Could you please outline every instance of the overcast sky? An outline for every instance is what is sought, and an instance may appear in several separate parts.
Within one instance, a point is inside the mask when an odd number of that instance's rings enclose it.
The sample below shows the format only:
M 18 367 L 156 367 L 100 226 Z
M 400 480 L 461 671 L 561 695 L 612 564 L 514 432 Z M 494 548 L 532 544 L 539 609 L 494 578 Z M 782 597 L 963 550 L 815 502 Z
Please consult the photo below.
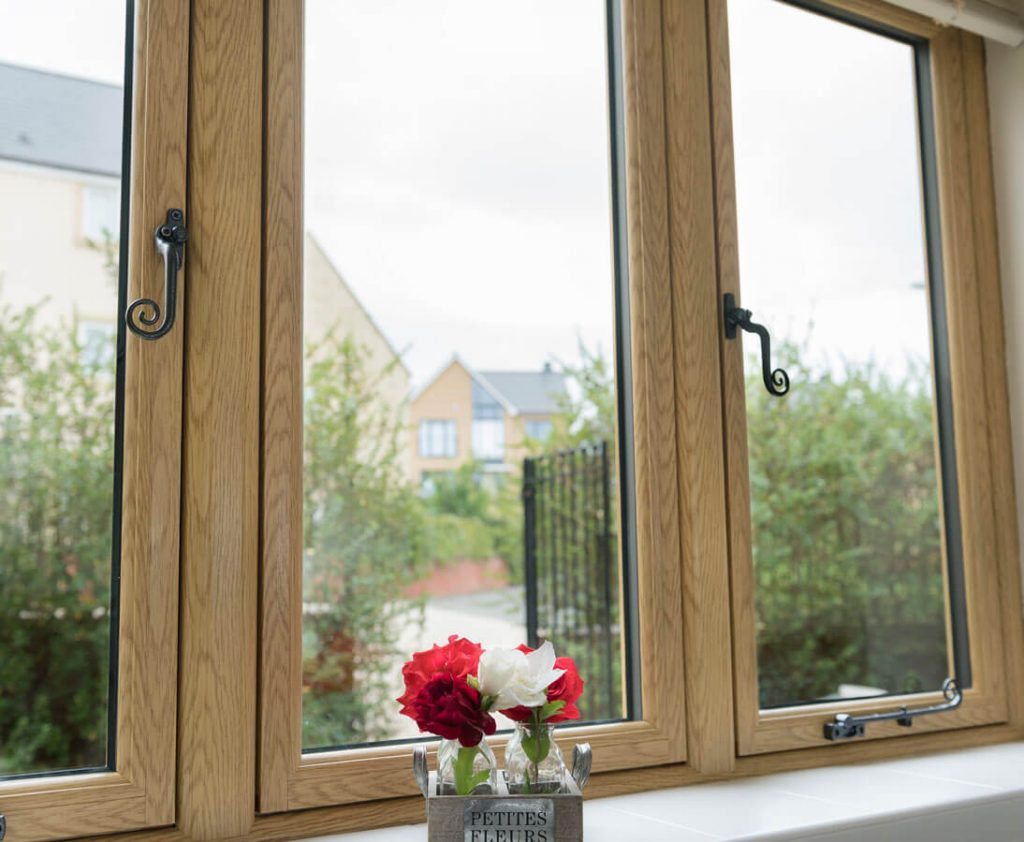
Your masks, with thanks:
M 124 38 L 126 13 L 124 0 L 0 0 L 0 62 L 18 64 L 122 85 L 124 77 Z
M 410 365 L 420 383 L 456 352 L 477 369 L 538 368 L 550 357 L 575 359 L 577 335 L 610 355 L 612 342 L 612 293 L 605 41 L 602 4 L 593 0 L 517 0 L 510 2 L 375 0 L 307 0 L 306 224 Z
M 421 383 L 455 352 L 478 368 L 538 368 L 550 357 L 574 360 L 577 337 L 609 354 L 613 343 L 604 12 L 599 0 L 307 0 L 306 221 L 309 228 Z M 875 357 L 896 372 L 907 355 L 926 356 L 928 336 L 912 66 L 910 48 L 768 0 L 731 0 L 732 69 L 743 303 L 779 337 L 805 338 L 811 323 L 814 360 Z M 107 0 L 0 0 L 0 60 L 121 83 L 124 3 Z
M 814 362 L 873 359 L 895 375 L 904 372 L 907 359 L 928 360 L 929 332 L 913 55 L 911 47 L 771 0 L 729 0 L 742 302 L 780 338 L 809 339 Z
M 482 3 L 477 0 L 308 0 L 307 5 L 307 224 L 409 363 L 418 382 L 426 378 L 456 350 L 478 368 L 539 367 L 547 357 L 574 358 L 577 334 L 590 345 L 613 346 L 604 13 L 600 0 L 524 0 Z M 906 354 L 926 358 L 928 338 L 911 48 L 768 0 L 734 0 L 730 2 L 743 302 L 781 338 L 811 339 L 815 361 L 875 357 L 884 367 L 900 372 Z

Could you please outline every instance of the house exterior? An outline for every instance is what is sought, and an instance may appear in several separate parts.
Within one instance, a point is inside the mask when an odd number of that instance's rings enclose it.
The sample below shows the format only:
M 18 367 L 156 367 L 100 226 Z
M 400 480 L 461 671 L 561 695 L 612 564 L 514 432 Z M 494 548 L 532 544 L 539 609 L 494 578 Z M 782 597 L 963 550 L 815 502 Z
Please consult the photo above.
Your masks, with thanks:
M 83 344 L 102 343 L 111 354 L 119 322 L 117 281 L 102 244 L 117 242 L 120 233 L 123 90 L 118 86 L 0 63 L 0 215 L 0 307 L 8 306 L 14 314 L 38 305 L 40 324 L 54 326 L 66 322 Z M 332 330 L 341 338 L 350 337 L 365 354 L 368 372 L 380 398 L 402 425 L 410 386 L 409 370 L 313 237 L 307 231 L 304 252 L 304 333 L 307 343 L 318 343 Z
M 410 386 L 410 373 L 399 354 L 349 287 L 312 234 L 306 232 L 304 240 L 303 291 L 303 334 L 307 346 L 314 346 L 332 333 L 338 340 L 351 339 L 363 354 L 367 373 L 381 405 L 386 406 L 390 416 L 398 425 L 405 426 Z
M 562 396 L 566 394 L 565 378 L 547 365 L 541 371 L 476 371 L 455 355 L 450 362 L 412 398 L 410 409 L 410 482 L 429 490 L 432 475 L 451 472 L 470 461 L 480 462 L 487 473 L 500 475 L 514 471 L 527 454 L 528 440 L 543 441 L 551 434 Z
M 114 337 L 117 324 L 117 285 L 106 264 L 102 245 L 106 237 L 116 242 L 120 226 L 120 189 L 123 93 L 117 86 L 0 63 L 0 199 L 0 304 L 18 313 L 31 306 L 39 306 L 38 322 L 53 325 L 66 321 L 79 332 L 80 342 Z

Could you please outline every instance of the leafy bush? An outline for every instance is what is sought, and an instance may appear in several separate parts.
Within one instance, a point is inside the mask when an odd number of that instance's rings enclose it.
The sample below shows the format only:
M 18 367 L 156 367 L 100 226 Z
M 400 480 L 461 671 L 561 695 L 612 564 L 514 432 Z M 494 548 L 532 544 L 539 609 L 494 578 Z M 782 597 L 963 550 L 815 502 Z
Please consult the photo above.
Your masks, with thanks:
M 930 387 L 927 368 L 913 367 L 897 380 L 868 363 L 848 364 L 841 370 L 818 369 L 801 362 L 807 352 L 789 343 L 778 351 L 794 382 L 793 390 L 782 400 L 768 395 L 758 374 L 748 378 L 746 386 L 752 521 L 754 535 L 760 701 L 766 707 L 815 699 L 836 693 L 840 684 L 866 685 L 898 693 L 939 687 L 947 672 L 942 555 Z M 551 439 L 536 446 L 537 453 L 550 455 L 596 441 L 615 441 L 614 381 L 611 366 L 598 354 L 581 347 L 582 365 L 561 369 L 574 386 L 562 402 Z M 751 360 L 747 370 L 759 372 L 758 360 Z M 562 648 L 574 649 L 571 639 Z
M 304 657 L 303 741 L 310 746 L 341 745 L 386 738 L 386 730 L 373 714 L 387 706 L 389 682 L 398 654 L 394 649 L 400 628 L 414 616 L 418 604 L 400 598 L 403 587 L 423 575 L 428 560 L 422 502 L 405 482 L 401 470 L 401 422 L 392 409 L 378 402 L 376 384 L 367 371 L 365 352 L 349 340 L 330 338 L 307 353 L 304 438 Z
M 617 433 L 617 412 L 615 371 L 610 361 L 604 356 L 599 348 L 591 352 L 580 339 L 578 346 L 580 363 L 574 366 L 563 363 L 557 364 L 558 371 L 570 384 L 569 391 L 557 397 L 558 407 L 553 419 L 552 433 L 546 441 L 534 444 L 537 453 L 553 453 L 559 450 L 568 450 L 584 445 L 608 442 L 612 450 L 612 463 L 616 463 Z
M 847 365 L 840 373 L 813 369 L 800 362 L 800 350 L 790 344 L 780 352 L 795 385 L 783 400 L 768 395 L 758 376 L 747 378 L 748 433 L 757 602 L 760 695 L 764 707 L 833 695 L 841 683 L 864 685 L 900 692 L 939 687 L 947 673 L 942 558 L 930 387 L 925 370 L 912 369 L 899 381 L 869 364 Z
M 482 481 L 482 468 L 479 462 L 467 462 L 451 472 L 440 472 L 434 475 L 432 492 L 424 499 L 428 510 L 438 513 L 482 520 L 487 516 L 490 496 Z
M 522 582 L 522 508 L 518 482 L 510 482 L 505 475 L 485 476 L 481 463 L 469 461 L 450 473 L 435 475 L 433 482 L 433 491 L 424 501 L 427 513 L 426 523 L 428 537 L 426 542 L 431 558 L 441 564 L 461 560 L 486 560 L 499 557 L 506 563 L 512 582 Z
M 462 560 L 488 560 L 496 557 L 495 543 L 488 524 L 481 519 L 446 513 L 435 513 L 428 510 L 424 519 L 422 541 L 425 553 L 437 564 L 443 565 Z
M 809 369 L 791 346 L 781 349 L 795 385 L 785 400 L 772 399 L 752 377 L 747 395 L 762 705 L 828 696 L 841 683 L 860 683 L 898 691 L 937 687 L 946 673 L 945 619 L 930 391 L 923 370 L 897 381 L 869 366 L 848 366 L 840 374 Z M 0 774 L 101 765 L 106 761 L 114 410 L 113 371 L 109 356 L 84 353 L 67 327 L 41 328 L 34 312 L 0 311 L 0 753 Z M 518 481 L 481 489 L 468 466 L 431 500 L 422 500 L 401 476 L 401 420 L 377 402 L 363 353 L 352 342 L 331 340 L 310 352 L 305 404 L 304 559 L 304 743 L 311 746 L 350 744 L 389 736 L 377 711 L 390 710 L 388 689 L 398 654 L 393 650 L 401 627 L 416 619 L 420 604 L 398 597 L 404 588 L 445 559 L 503 557 L 516 573 L 522 554 L 522 513 Z M 597 355 L 585 355 L 583 367 L 564 370 L 579 386 L 566 401 L 546 449 L 572 448 L 585 441 L 614 440 L 614 395 L 611 368 Z
M 40 328 L 34 308 L 18 313 L 0 307 L 0 594 L 0 774 L 106 765 L 114 451 L 114 383 L 112 365 L 89 360 L 68 326 Z

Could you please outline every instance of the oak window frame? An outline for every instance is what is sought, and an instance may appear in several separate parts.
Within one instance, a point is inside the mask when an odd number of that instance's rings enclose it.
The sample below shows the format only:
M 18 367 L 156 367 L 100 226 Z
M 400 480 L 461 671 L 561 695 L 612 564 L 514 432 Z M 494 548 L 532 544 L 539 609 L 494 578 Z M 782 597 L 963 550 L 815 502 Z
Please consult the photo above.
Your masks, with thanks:
M 119 507 L 120 545 L 116 694 L 108 703 L 115 707 L 112 770 L 34 774 L 0 781 L 0 813 L 6 817 L 8 842 L 36 842 L 173 824 L 175 817 L 179 544 L 182 408 L 183 330 L 180 324 L 157 342 L 146 342 L 126 330 L 122 402 L 122 495 L 113 505 Z M 132 59 L 129 195 L 127 258 L 127 300 L 145 297 L 163 301 L 164 266 L 153 245 L 153 231 L 170 209 L 185 202 L 189 21 L 189 0 L 134 0 Z M 186 270 L 179 275 L 179 307 Z
M 605 795 L 1004 741 L 1024 737 L 1024 652 L 1014 497 L 1005 368 L 982 40 L 875 0 L 831 0 L 830 6 L 928 40 L 932 49 L 942 233 L 956 408 L 957 461 L 964 526 L 974 684 L 960 712 L 918 721 L 912 729 L 875 725 L 866 739 L 828 744 L 820 728 L 836 711 L 828 707 L 761 713 L 757 704 L 750 570 L 729 517 L 736 509 L 737 428 L 730 416 L 742 378 L 742 352 L 722 338 L 721 295 L 737 277 L 725 0 L 623 0 L 623 74 L 630 312 L 636 459 L 637 556 L 643 721 L 565 729 L 566 744 L 585 737 L 595 748 L 596 773 L 587 794 Z M 269 839 L 276 828 L 357 829 L 417 820 L 423 810 L 409 771 L 408 745 L 301 753 L 301 535 L 302 9 L 300 0 L 266 4 L 265 53 L 261 561 L 257 819 Z M 899 697 L 842 704 L 843 711 L 892 709 Z M 305 816 L 267 815 L 320 807 Z
M 303 754 L 301 738 L 302 452 L 302 153 L 303 3 L 299 0 L 267 4 L 265 54 L 264 242 L 263 255 L 263 404 L 261 636 L 258 812 L 269 813 L 406 796 L 416 793 L 408 745 L 384 745 Z M 630 131 L 615 163 L 625 168 L 628 198 L 629 280 L 628 297 L 634 448 L 640 700 L 640 719 L 559 730 L 564 751 L 583 739 L 594 747 L 596 772 L 680 763 L 686 759 L 685 712 L 683 702 L 682 591 L 676 511 L 675 432 L 669 292 L 659 268 L 665 248 L 665 227 L 644 224 L 645 215 L 655 220 L 662 177 L 657 169 L 665 149 L 645 150 L 642 161 Z M 641 83 L 635 56 L 629 47 L 622 49 L 625 103 L 635 101 L 633 88 Z M 496 748 L 508 741 L 505 735 L 488 740 Z M 614 113 L 610 116 L 632 122 L 636 115 Z
M 1020 593 L 1016 530 L 1011 512 L 1000 511 L 1007 501 L 1013 506 L 1012 478 L 1000 454 L 1010 452 L 999 282 L 997 267 L 981 39 L 874 0 L 833 0 L 808 7 L 895 33 L 927 48 L 934 116 L 935 163 L 948 344 L 959 512 L 962 531 L 963 572 L 972 681 L 958 710 L 915 720 L 911 730 L 893 721 L 871 725 L 864 739 L 868 742 L 1007 722 L 1014 718 L 1010 707 L 1020 692 L 1020 613 L 1004 595 Z M 727 482 L 737 754 L 764 754 L 823 745 L 822 726 L 839 712 L 863 714 L 942 702 L 941 692 L 759 710 L 757 663 L 742 344 L 721 338 L 721 349 Z M 726 0 L 708 0 L 708 39 L 716 195 L 718 282 L 715 294 L 740 291 L 733 173 Z M 997 500 L 996 488 L 1007 496 Z
M 302 404 L 288 367 L 301 358 L 301 335 L 289 313 L 300 312 L 301 230 L 301 10 L 294 1 L 223 4 L 212 0 L 151 0 L 149 61 L 169 70 L 137 86 L 164 102 L 190 90 L 188 153 L 191 288 L 185 315 L 188 367 L 179 671 L 175 659 L 178 482 L 182 475 L 172 453 L 139 449 L 134 470 L 158 460 L 160 484 L 137 489 L 132 540 L 153 555 L 158 582 L 135 579 L 147 596 L 121 627 L 136 671 L 121 687 L 156 691 L 121 708 L 137 712 L 125 727 L 138 738 L 139 772 L 53 778 L 0 786 L 0 809 L 9 819 L 8 839 L 51 839 L 175 822 L 175 829 L 112 838 L 277 840 L 423 820 L 402 749 L 301 757 L 297 700 L 291 691 L 294 569 L 288 563 L 302 496 L 289 494 L 301 484 L 301 443 L 294 439 Z M 944 164 L 943 203 L 958 202 L 956 238 L 945 241 L 966 267 L 962 300 L 979 344 L 972 349 L 981 372 L 967 422 L 989 484 L 976 490 L 992 555 L 981 562 L 998 595 L 990 621 L 1002 635 L 993 663 L 1005 665 L 1005 722 L 928 733 L 915 726 L 896 739 L 860 740 L 738 756 L 733 651 L 735 640 L 729 546 L 718 275 L 726 273 L 731 252 L 717 228 L 728 214 L 728 147 L 712 111 L 712 91 L 722 95 L 721 50 L 725 21 L 722 0 L 625 0 L 623 5 L 627 184 L 635 423 L 655 435 L 650 451 L 636 461 L 643 707 L 652 727 L 625 722 L 601 736 L 589 797 L 1008 741 L 1024 737 L 1024 654 L 1016 525 L 982 41 L 873 0 L 835 0 L 834 5 L 912 32 L 924 27 L 942 44 L 960 82 L 949 89 L 959 117 L 948 125 L 947 147 L 962 153 Z M 185 108 L 176 106 L 153 153 L 133 162 L 137 175 L 145 171 L 145 225 L 133 227 L 133 260 L 151 259 L 151 217 L 178 202 L 184 182 Z M 162 400 L 125 406 L 157 430 L 176 429 L 181 391 L 174 380 L 173 331 L 159 343 L 129 348 L 128 380 L 159 385 Z M 134 293 L 157 295 L 163 285 L 158 262 L 131 272 Z M 191 73 L 186 47 L 167 35 L 191 27 Z M 178 695 L 176 798 L 173 713 Z

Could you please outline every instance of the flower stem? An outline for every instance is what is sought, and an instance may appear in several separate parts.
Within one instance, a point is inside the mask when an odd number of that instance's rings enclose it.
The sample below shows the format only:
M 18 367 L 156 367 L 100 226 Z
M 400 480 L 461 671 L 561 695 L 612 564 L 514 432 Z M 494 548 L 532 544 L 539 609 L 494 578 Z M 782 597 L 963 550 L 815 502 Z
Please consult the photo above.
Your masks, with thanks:
M 475 774 L 473 767 L 476 756 L 479 752 L 479 747 L 460 747 L 453 765 L 454 781 L 457 794 L 461 796 L 470 795 L 477 786 L 485 782 L 489 776 L 489 771 L 485 769 Z
M 532 792 L 530 773 L 532 768 L 534 782 L 540 779 L 539 765 L 547 758 L 550 751 L 551 744 L 547 725 L 539 717 L 539 712 L 535 711 L 529 724 L 524 727 L 525 733 L 522 738 L 522 745 L 523 751 L 529 761 L 524 777 L 524 792 L 528 793 Z

